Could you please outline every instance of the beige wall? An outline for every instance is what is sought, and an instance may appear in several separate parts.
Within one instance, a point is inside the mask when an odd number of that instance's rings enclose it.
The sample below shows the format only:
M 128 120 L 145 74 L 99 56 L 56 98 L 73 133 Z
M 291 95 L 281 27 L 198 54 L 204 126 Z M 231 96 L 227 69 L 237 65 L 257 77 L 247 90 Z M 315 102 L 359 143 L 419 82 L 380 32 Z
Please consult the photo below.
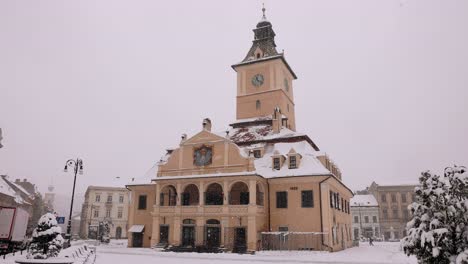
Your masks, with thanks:
M 128 186 L 128 188 L 131 192 L 131 197 L 129 209 L 129 228 L 134 225 L 144 225 L 143 242 L 143 247 L 151 247 L 151 242 L 153 229 L 151 212 L 153 211 L 153 207 L 155 202 L 155 184 L 150 184 L 146 185 L 140 185 Z M 138 210 L 138 200 L 140 195 L 147 195 L 147 205 L 145 210 Z M 131 248 L 133 246 L 132 239 L 132 233 L 128 233 L 128 244 Z
M 293 91 L 293 86 L 292 81 L 294 78 L 281 59 L 277 59 L 236 67 L 237 75 L 237 119 L 242 119 L 263 116 L 272 115 L 274 107 L 279 106 L 283 114 L 288 117 L 289 125 L 292 130 L 296 130 Z M 264 82 L 261 86 L 257 87 L 252 84 L 252 78 L 257 74 L 262 74 L 264 77 Z M 261 100 L 261 108 L 256 110 L 256 100 Z M 285 79 L 288 84 L 288 90 L 285 85 Z
M 246 158 L 241 155 L 239 147 L 227 139 L 216 135 L 208 131 L 204 130 L 179 145 L 181 146 L 179 148 L 175 149 L 166 163 L 160 165 L 157 175 L 160 176 L 178 176 L 217 173 L 227 173 L 247 171 L 253 171 L 253 159 Z M 195 166 L 193 163 L 193 157 L 194 149 L 202 146 L 204 145 L 213 147 L 213 151 L 212 164 L 202 167 Z

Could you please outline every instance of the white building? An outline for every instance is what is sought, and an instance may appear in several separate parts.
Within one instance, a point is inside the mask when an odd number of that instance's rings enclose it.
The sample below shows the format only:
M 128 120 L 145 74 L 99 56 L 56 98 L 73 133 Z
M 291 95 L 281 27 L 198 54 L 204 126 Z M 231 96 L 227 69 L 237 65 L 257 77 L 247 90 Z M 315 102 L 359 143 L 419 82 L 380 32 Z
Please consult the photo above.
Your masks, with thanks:
M 95 239 L 97 235 L 99 224 L 105 222 L 109 223 L 110 233 L 111 238 L 122 239 L 127 237 L 128 223 L 128 215 L 129 193 L 127 189 L 122 187 L 111 187 L 89 186 L 85 194 L 85 201 L 82 207 L 80 230 L 80 236 L 83 238 Z
M 352 234 L 353 240 L 355 240 L 361 237 L 370 238 L 368 237 L 379 238 L 381 235 L 380 229 L 379 214 L 379 206 L 376 199 L 373 195 L 355 195 L 350 201 L 350 209 L 352 217 L 352 226 L 353 230 Z

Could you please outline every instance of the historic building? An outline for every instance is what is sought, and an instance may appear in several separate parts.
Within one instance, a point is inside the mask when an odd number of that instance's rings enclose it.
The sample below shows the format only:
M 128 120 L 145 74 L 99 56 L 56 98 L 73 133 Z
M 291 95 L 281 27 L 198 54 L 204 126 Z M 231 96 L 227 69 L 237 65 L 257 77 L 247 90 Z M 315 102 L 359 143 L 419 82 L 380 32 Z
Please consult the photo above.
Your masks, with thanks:
M 411 213 L 408 209 L 408 205 L 415 201 L 415 189 L 417 185 L 396 184 L 392 185 L 378 185 L 377 183 L 373 182 L 367 190 L 369 193 L 374 195 L 378 202 L 380 210 L 379 214 L 380 216 L 380 223 L 382 235 L 383 235 L 385 240 L 399 240 L 405 236 L 406 236 L 406 224 L 411 218 Z
M 374 196 L 370 194 L 365 195 L 361 195 L 357 194 L 350 201 L 351 214 L 353 223 L 352 224 L 352 234 L 353 240 L 357 240 L 361 238 L 380 238 L 381 234 L 380 230 L 379 207 L 378 203 Z
M 236 120 L 230 125 L 230 130 L 219 133 L 212 131 L 211 119 L 204 119 L 199 133 L 188 138 L 184 133 L 177 148 L 167 150 L 166 155 L 159 161 L 157 170 L 151 182 L 126 185 L 131 193 L 131 202 L 129 210 L 129 247 L 150 247 L 161 245 L 192 248 L 197 247 L 215 248 L 219 247 L 234 251 L 254 251 L 262 248 L 273 249 L 281 242 L 290 249 L 341 250 L 352 245 L 349 201 L 353 194 L 343 183 L 340 170 L 319 148 L 308 135 L 296 131 L 295 106 L 293 93 L 295 74 L 282 53 L 276 51 L 275 34 L 272 25 L 264 16 L 254 30 L 254 38 L 252 46 L 243 60 L 231 66 L 237 74 Z
M 99 236 L 100 228 L 104 223 L 108 223 L 110 233 L 110 237 L 118 239 L 127 237 L 129 196 L 127 188 L 121 187 L 111 187 L 89 186 L 85 194 L 85 200 L 82 206 L 80 221 L 80 237 L 84 238 L 95 239 Z

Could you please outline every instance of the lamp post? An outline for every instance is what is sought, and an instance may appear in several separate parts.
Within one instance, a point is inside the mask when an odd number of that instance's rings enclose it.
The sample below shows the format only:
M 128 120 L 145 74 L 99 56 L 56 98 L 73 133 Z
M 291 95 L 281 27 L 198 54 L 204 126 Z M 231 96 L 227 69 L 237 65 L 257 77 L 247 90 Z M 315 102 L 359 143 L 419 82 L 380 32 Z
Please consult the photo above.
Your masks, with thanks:
M 68 172 L 68 166 L 73 166 L 74 175 L 74 179 L 72 193 L 72 194 L 69 217 L 68 221 L 66 239 L 68 239 L 68 248 L 71 244 L 71 222 L 73 206 L 76 181 L 77 172 L 78 173 L 83 174 L 83 162 L 81 159 L 77 158 L 76 160 L 70 159 L 66 162 L 66 164 L 64 168 L 64 172 Z

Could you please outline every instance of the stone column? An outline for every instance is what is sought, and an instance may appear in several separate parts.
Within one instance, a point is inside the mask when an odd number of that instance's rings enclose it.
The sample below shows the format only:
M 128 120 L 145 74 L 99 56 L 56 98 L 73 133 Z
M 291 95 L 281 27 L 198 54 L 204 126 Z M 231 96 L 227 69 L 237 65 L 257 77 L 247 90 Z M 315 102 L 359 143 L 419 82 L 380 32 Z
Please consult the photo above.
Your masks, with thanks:
M 249 204 L 252 205 L 256 206 L 256 180 L 249 180 Z
M 205 235 L 204 231 L 205 233 L 204 227 L 205 221 L 204 217 L 201 216 L 196 218 L 195 243 L 196 246 L 203 245 Z
M 249 251 L 256 251 L 257 249 L 257 236 L 256 217 L 254 216 L 248 216 L 247 235 L 247 247 Z
M 204 187 L 204 182 L 202 181 L 200 181 L 199 186 L 199 206 L 203 206 L 204 204 L 204 192 L 205 194 Z
M 158 184 L 156 184 L 156 197 L 155 202 L 156 200 L 155 204 L 156 202 L 155 206 L 160 206 L 160 194 L 161 190 L 160 189 L 160 185 Z
M 159 232 L 160 228 L 160 219 L 159 215 L 160 214 L 156 215 L 153 214 L 152 228 L 151 243 L 151 247 L 159 243 L 160 236 Z
M 172 244 L 170 240 L 170 243 L 173 245 L 180 245 L 181 241 L 180 242 L 181 236 L 181 220 L 179 216 L 175 216 L 174 218 L 173 233 L 172 240 Z

